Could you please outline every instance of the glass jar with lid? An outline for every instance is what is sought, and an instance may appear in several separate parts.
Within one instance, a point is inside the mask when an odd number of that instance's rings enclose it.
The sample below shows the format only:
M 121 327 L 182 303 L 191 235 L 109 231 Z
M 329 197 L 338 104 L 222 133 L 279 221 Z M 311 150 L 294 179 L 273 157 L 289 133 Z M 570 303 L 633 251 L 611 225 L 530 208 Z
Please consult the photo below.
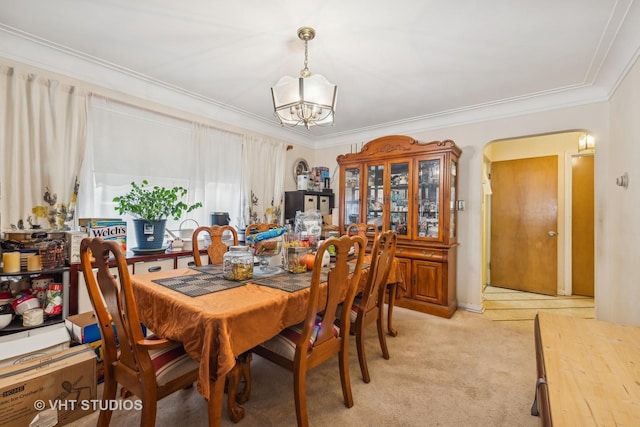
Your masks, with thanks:
M 228 280 L 239 281 L 250 279 L 253 277 L 253 269 L 254 261 L 250 246 L 230 246 L 228 251 L 223 255 L 223 277 Z

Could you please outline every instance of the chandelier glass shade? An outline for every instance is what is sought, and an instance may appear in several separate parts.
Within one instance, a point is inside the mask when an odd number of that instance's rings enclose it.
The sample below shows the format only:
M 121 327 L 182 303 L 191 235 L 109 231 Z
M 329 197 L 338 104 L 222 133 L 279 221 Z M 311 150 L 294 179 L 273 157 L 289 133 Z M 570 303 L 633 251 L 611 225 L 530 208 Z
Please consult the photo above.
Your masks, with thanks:
M 319 126 L 333 124 L 336 104 L 337 86 L 331 83 L 323 76 L 319 74 L 312 75 L 308 68 L 308 55 L 307 44 L 315 35 L 315 31 L 308 27 L 303 27 L 298 30 L 298 37 L 305 42 L 305 61 L 299 77 L 284 76 L 271 89 L 275 113 L 283 126 L 304 126 L 308 129 L 313 126 Z

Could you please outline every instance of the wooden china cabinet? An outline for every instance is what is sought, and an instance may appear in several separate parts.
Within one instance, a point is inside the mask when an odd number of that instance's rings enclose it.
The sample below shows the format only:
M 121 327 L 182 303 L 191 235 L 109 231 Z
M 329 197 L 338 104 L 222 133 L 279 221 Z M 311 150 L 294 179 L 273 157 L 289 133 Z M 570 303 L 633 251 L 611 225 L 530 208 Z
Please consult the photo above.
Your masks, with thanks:
M 396 300 L 395 305 L 444 317 L 451 317 L 457 308 L 456 287 L 457 208 L 456 204 L 458 165 L 461 149 L 450 140 L 421 143 L 408 136 L 391 135 L 375 139 L 365 144 L 359 152 L 341 155 L 336 158 L 340 168 L 339 225 L 343 234 L 349 224 L 360 222 L 373 223 L 382 231 L 391 229 L 397 231 L 398 239 L 396 255 L 402 265 L 407 291 L 404 296 Z

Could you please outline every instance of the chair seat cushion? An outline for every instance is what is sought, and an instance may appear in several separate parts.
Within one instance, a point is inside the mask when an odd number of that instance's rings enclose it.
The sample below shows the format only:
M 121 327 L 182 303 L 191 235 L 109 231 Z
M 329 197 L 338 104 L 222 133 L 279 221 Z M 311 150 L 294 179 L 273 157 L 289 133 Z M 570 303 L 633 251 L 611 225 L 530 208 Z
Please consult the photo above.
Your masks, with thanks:
M 277 335 L 269 340 L 261 344 L 260 346 L 289 360 L 294 361 L 296 346 L 298 344 L 304 323 L 301 323 L 296 325 L 286 328 Z M 312 349 L 319 331 L 319 321 L 314 328 L 309 341 L 308 346 L 309 351 Z M 339 327 L 333 324 L 333 335 L 337 338 L 339 335 Z
M 161 386 L 194 370 L 199 369 L 199 363 L 188 355 L 180 342 L 175 342 L 170 346 L 162 349 L 152 350 L 149 353 L 156 375 L 157 385 Z
M 358 314 L 360 310 L 359 305 L 360 307 L 361 297 L 359 294 L 358 296 L 356 296 L 351 307 L 350 314 L 350 321 L 352 324 L 356 322 Z M 337 317 L 336 322 L 338 322 L 341 317 L 342 313 L 342 309 L 344 304 L 340 304 L 338 307 L 336 317 Z

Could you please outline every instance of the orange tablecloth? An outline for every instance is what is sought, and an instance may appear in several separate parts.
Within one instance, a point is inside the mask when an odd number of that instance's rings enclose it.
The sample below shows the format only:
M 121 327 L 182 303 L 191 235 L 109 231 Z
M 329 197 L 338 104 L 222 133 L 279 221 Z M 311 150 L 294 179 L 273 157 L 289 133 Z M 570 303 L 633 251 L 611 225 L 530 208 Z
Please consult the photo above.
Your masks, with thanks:
M 201 362 L 198 389 L 205 398 L 209 398 L 209 382 L 227 374 L 235 365 L 235 357 L 276 335 L 285 327 L 301 322 L 304 318 L 308 289 L 292 293 L 250 283 L 234 288 L 197 297 L 190 297 L 152 282 L 152 280 L 188 274 L 195 274 L 199 272 L 188 268 L 155 273 L 149 273 L 131 276 L 140 316 L 143 323 L 157 335 L 181 342 L 191 357 Z
M 182 342 L 189 355 L 200 362 L 198 390 L 207 400 L 211 396 L 211 382 L 223 378 L 233 367 L 237 356 L 274 336 L 286 327 L 296 324 L 304 320 L 308 296 L 308 289 L 290 293 L 284 291 L 250 283 L 234 288 L 196 297 L 190 297 L 153 282 L 158 279 L 199 273 L 195 270 L 187 268 L 133 275 L 131 279 L 141 321 L 152 331 L 159 336 Z M 402 282 L 400 270 L 393 268 L 387 283 Z M 366 282 L 368 268 L 362 274 L 359 286 L 361 290 Z

